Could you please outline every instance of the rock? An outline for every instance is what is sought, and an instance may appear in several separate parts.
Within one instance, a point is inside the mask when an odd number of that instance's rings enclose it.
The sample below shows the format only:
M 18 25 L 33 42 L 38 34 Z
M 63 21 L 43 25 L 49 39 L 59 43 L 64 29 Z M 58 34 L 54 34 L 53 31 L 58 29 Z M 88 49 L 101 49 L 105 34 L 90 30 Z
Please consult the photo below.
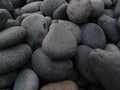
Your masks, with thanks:
M 115 16 L 118 18 L 120 15 L 120 0 L 118 0 L 118 1 L 114 10 Z
M 92 9 L 91 14 L 90 16 L 93 17 L 98 17 L 102 15 L 104 11 L 104 4 L 102 0 L 91 0 Z
M 118 20 L 118 26 L 120 30 L 120 16 Z
M 70 60 L 53 60 L 51 59 L 47 56 L 45 54 L 42 50 L 43 49 L 38 49 L 33 53 L 32 58 L 32 65 L 34 70 L 37 74 L 38 75 L 47 80 L 54 81 L 64 80 L 66 78 L 72 73 L 73 65 L 72 61 Z
M 10 19 L 9 18 L 3 28 L 5 29 L 8 28 L 16 26 L 20 26 L 20 23 L 16 20 Z
M 55 19 L 59 19 L 64 20 L 68 18 L 67 15 L 66 11 L 68 4 L 69 3 L 65 3 L 63 4 L 56 9 L 53 15 L 54 20 Z
M 27 30 L 26 43 L 32 47 L 34 49 L 39 48 L 37 47 L 41 47 L 42 43 L 42 42 L 48 31 L 48 28 L 47 23 L 44 16 L 43 16 L 39 14 L 33 14 L 27 17 L 22 21 L 21 25 Z
M 12 4 L 9 0 L 0 0 L 0 8 L 5 9 L 6 9 L 11 12 L 15 9 L 14 8 Z
M 1 90 L 13 90 L 11 89 L 0 89 Z
M 46 16 L 45 19 L 47 23 L 48 29 L 50 27 L 52 20 L 52 18 L 48 16 Z
M 17 80 L 16 78 L 13 90 L 38 90 L 39 86 L 39 79 L 37 75 L 36 76 L 35 72 L 30 69 L 23 69 L 25 70 L 21 71 L 17 77 Z
M 75 64 L 76 67 L 77 65 L 77 68 L 82 76 L 87 80 L 92 83 L 96 83 L 94 84 L 98 83 L 95 77 L 91 71 L 90 67 L 89 66 L 89 54 L 92 50 L 92 49 L 84 45 L 80 45 L 78 48 L 78 51 L 76 55 L 74 60 Z
M 0 75 L 0 88 L 5 88 L 11 87 L 14 83 L 15 80 L 17 76 L 17 71 L 13 71 L 15 72 L 12 72 Z M 2 89 L 0 89 L 0 90 L 4 90 Z M 7 90 L 8 89 L 6 89 L 6 90 Z
M 41 6 L 41 9 L 44 15 L 47 16 L 51 16 L 52 17 L 54 12 L 58 7 L 64 3 L 66 3 L 66 1 L 64 0 L 44 0 Z
M 80 76 L 76 81 L 76 82 L 79 88 L 80 87 L 86 87 L 88 85 L 88 81 L 82 77 Z
M 3 49 L 11 47 L 21 43 L 24 41 L 26 35 L 26 31 L 23 27 L 17 26 L 13 27 L 12 27 L 5 30 L 1 32 L 0 33 L 0 49 Z
M 42 0 L 26 0 L 26 2 L 27 4 L 32 2 L 39 1 L 44 1 Z
M 80 23 L 85 21 L 83 20 L 86 20 L 89 16 L 91 12 L 92 8 L 90 0 L 72 0 L 68 5 L 67 10 L 67 14 L 70 20 L 75 23 Z
M 113 4 L 112 0 L 101 0 L 104 2 L 105 8 L 111 8 Z
M 119 32 L 116 19 L 110 17 L 106 15 L 101 16 L 98 20 L 98 23 L 103 29 L 105 33 L 107 38 L 111 41 L 114 42 L 118 42 L 120 39 L 120 32 Z
M 0 9 L 0 12 L 4 14 L 4 16 L 8 19 L 13 19 L 13 18 L 9 11 L 5 9 Z
M 90 53 L 89 58 L 90 56 L 90 66 L 92 71 L 102 85 L 103 86 L 107 89 L 105 90 L 119 90 L 120 88 L 120 84 L 119 86 L 120 80 L 120 76 L 119 78 L 120 74 L 120 55 L 119 55 L 115 53 L 110 52 L 98 49 L 95 50 L 94 50 Z
M 105 50 L 108 51 L 115 53 L 116 53 L 120 54 L 120 50 L 119 49 L 116 45 L 112 44 L 107 44 Z
M 82 37 L 81 43 L 84 45 L 88 46 L 92 48 L 104 48 L 106 44 L 106 38 L 104 33 L 100 26 L 94 23 L 90 23 L 83 25 L 81 29 L 82 31 L 82 35 L 81 33 Z
M 40 90 L 78 90 L 78 88 L 75 82 L 68 80 L 67 81 L 63 81 L 54 83 L 50 83 L 41 88 Z
M 31 56 L 32 52 L 31 48 L 27 45 L 26 44 L 23 44 L 10 48 L 2 50 L 0 50 L 0 67 L 1 65 L 0 70 L 0 74 L 1 74 L 13 71 L 20 68 L 26 64 L 29 60 Z
M 40 11 L 40 6 L 41 8 L 42 1 L 37 1 L 35 2 L 34 2 L 27 4 L 23 7 L 20 9 L 20 13 L 23 14 L 28 13 L 32 13 Z
M 114 11 L 110 9 L 105 9 L 103 13 L 103 15 L 105 15 L 109 16 L 113 18 L 114 16 Z
M 112 0 L 114 5 L 116 5 L 118 0 Z
M 51 58 L 56 59 L 67 59 L 74 56 L 76 52 L 77 48 L 77 41 L 74 35 L 71 31 L 71 27 L 72 29 L 71 25 L 73 24 L 69 25 L 69 21 L 68 24 L 63 21 L 64 22 L 60 21 L 57 21 L 55 22 L 50 26 L 50 30 L 49 32 L 44 39 L 42 44 L 42 48 L 43 50 L 46 54 L 47 55 Z M 76 28 L 78 28 L 77 26 Z M 74 31 L 74 28 L 73 29 Z

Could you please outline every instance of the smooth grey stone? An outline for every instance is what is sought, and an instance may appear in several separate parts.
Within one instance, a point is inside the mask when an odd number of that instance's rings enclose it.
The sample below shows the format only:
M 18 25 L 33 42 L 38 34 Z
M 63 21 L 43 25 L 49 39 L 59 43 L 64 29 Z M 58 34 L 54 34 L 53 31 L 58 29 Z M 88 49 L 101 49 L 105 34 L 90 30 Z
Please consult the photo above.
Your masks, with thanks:
M 104 2 L 105 8 L 111 8 L 113 4 L 112 0 L 101 0 Z
M 10 73 L 2 74 L 2 75 L 0 75 L 0 88 L 8 88 L 8 87 L 11 87 L 14 84 L 14 82 L 17 76 L 17 71 L 11 72 Z M 0 90 L 7 90 L 7 89 L 0 89 Z M 8 90 L 9 90 L 9 89 Z
M 76 23 L 80 23 L 85 21 L 90 15 L 92 8 L 92 6 L 90 0 L 72 0 L 68 5 L 67 9 L 67 13 L 68 17 L 72 22 Z
M 52 18 L 48 16 L 46 16 L 45 19 L 47 23 L 48 29 L 50 27 L 52 20 Z
M 42 48 L 43 50 L 46 54 L 47 55 L 51 58 L 54 59 L 67 59 L 72 57 L 76 54 L 77 48 L 77 42 L 76 38 L 72 32 L 71 29 L 75 30 L 70 26 L 69 21 L 67 25 L 67 20 L 66 22 L 64 21 L 57 21 L 52 24 L 51 25 L 48 33 L 44 39 L 42 43 Z
M 16 27 L 13 27 L 6 29 L 1 32 L 0 33 L 0 49 L 3 49 L 11 47 L 21 43 L 24 41 L 26 34 L 26 30 L 22 27 L 18 26 L 14 26 Z
M 119 49 L 116 45 L 112 44 L 107 44 L 105 50 L 108 51 L 115 53 L 116 53 L 120 54 L 120 50 Z
M 92 71 L 102 85 L 104 88 L 105 86 L 105 90 L 119 90 L 120 88 L 120 84 L 119 86 L 120 80 L 120 76 L 119 78 L 120 74 L 120 55 L 118 54 L 107 51 L 102 50 L 98 49 L 94 50 L 90 53 L 89 57 L 90 59 L 90 66 Z
M 38 75 L 47 80 L 54 81 L 64 80 L 66 78 L 72 73 L 73 68 L 73 64 L 71 60 L 53 60 L 48 57 L 42 50 L 43 49 L 38 49 L 33 53 L 32 58 L 32 65 L 34 70 Z
M 120 30 L 120 16 L 118 19 L 118 26 Z
M 88 46 L 92 48 L 104 48 L 106 45 L 106 38 L 104 33 L 100 26 L 94 23 L 88 23 L 84 25 L 83 25 L 81 29 L 82 31 L 82 35 L 81 33 L 82 37 L 81 43 L 84 45 Z
M 90 17 L 98 17 L 102 15 L 104 11 L 104 4 L 102 0 L 90 0 L 92 5 L 92 9 Z
M 5 9 L 6 9 L 11 12 L 15 9 L 14 8 L 12 4 L 9 0 L 0 0 L 0 8 Z
M 114 11 L 110 9 L 105 9 L 103 13 L 103 15 L 105 15 L 109 16 L 113 18 L 115 15 L 114 16 Z
M 35 72 L 33 70 L 29 69 L 25 69 L 21 71 L 17 77 L 16 81 L 15 79 L 15 83 L 13 89 L 14 90 L 38 90 L 39 86 L 39 79 Z
M 19 8 L 25 5 L 26 1 L 27 0 L 8 0 L 13 4 L 14 8 Z
M 8 28 L 16 26 L 20 26 L 20 23 L 16 20 L 10 19 L 9 18 L 3 28 L 5 29 Z
M 64 3 L 66 3 L 66 1 L 64 0 L 44 0 L 41 6 L 41 9 L 44 15 L 47 16 L 51 16 L 52 17 L 54 12 L 58 7 Z
M 120 15 L 120 0 L 118 0 L 118 1 L 115 7 L 114 12 L 116 17 L 118 18 Z
M 29 45 L 34 49 L 39 48 L 37 47 L 41 47 L 42 43 L 42 42 L 48 31 L 48 28 L 47 23 L 44 16 L 39 14 L 33 14 L 29 16 L 24 19 L 21 24 L 27 31 L 27 33 L 26 40 L 25 40 L 28 45 Z
M 63 20 L 67 19 L 67 15 L 66 11 L 68 4 L 69 3 L 65 3 L 63 4 L 56 9 L 53 15 L 54 20 L 55 19 L 59 19 Z
M 75 65 L 76 67 L 77 65 L 77 68 L 81 75 L 87 80 L 91 83 L 96 83 L 94 84 L 98 83 L 95 77 L 91 71 L 90 67 L 89 66 L 89 54 L 92 50 L 93 49 L 84 45 L 80 45 L 78 48 L 78 51 L 74 59 Z
M 42 0 L 26 0 L 26 2 L 27 4 L 32 2 L 39 1 L 44 1 Z
M 104 15 L 102 16 L 98 19 L 98 23 L 103 29 L 105 33 L 107 38 L 111 41 L 114 42 L 118 42 L 120 39 L 120 33 L 118 28 L 116 19 L 109 17 L 111 16 Z
M 42 1 L 37 1 L 35 2 L 34 2 L 27 4 L 23 7 L 20 9 L 20 13 L 23 14 L 28 13 L 32 13 L 40 11 L 40 6 L 41 8 Z
M 112 0 L 114 5 L 116 5 L 118 0 Z
M 32 52 L 31 48 L 27 45 L 25 44 L 22 44 L 18 45 L 14 47 L 2 50 L 0 50 L 0 67 L 1 65 L 0 70 L 0 74 L 1 74 L 13 71 L 22 67 L 28 62 L 31 56 Z

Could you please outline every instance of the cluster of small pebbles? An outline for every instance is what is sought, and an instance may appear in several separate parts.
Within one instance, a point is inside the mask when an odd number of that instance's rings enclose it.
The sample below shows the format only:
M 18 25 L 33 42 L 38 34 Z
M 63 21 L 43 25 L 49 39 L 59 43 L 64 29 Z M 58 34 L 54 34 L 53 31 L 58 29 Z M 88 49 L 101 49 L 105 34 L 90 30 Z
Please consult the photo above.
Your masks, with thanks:
M 0 0 L 0 90 L 120 90 L 120 0 Z

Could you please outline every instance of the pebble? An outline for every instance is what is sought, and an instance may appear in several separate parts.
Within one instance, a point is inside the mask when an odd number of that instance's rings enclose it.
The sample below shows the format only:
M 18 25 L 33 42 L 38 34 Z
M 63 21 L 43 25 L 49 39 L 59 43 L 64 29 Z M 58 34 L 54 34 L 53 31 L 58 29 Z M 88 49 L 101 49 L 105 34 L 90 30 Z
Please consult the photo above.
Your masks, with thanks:
M 63 80 L 69 76 L 72 72 L 73 68 L 73 64 L 71 60 L 53 60 L 46 55 L 43 51 L 42 49 L 38 49 L 33 53 L 32 58 L 32 65 L 34 70 L 37 74 L 38 75 L 47 80 L 54 81 L 58 81 Z
M 118 20 L 118 26 L 120 30 L 120 16 Z
M 103 13 L 103 15 L 105 15 L 109 16 L 113 18 L 115 17 L 114 12 L 113 10 L 109 9 L 105 9 Z
M 105 8 L 111 8 L 113 4 L 112 0 L 101 0 L 104 2 Z
M 39 86 L 39 78 L 38 77 L 33 70 L 29 69 L 25 69 L 21 71 L 17 77 L 15 81 L 15 84 L 13 90 L 38 90 Z
M 26 40 L 25 40 L 27 44 L 31 46 L 33 50 L 34 49 L 41 47 L 43 39 L 44 39 L 48 31 L 47 23 L 44 16 L 39 14 L 33 14 L 29 16 L 24 19 L 21 24 L 26 30 L 27 31 Z
M 75 37 L 72 33 L 71 31 L 71 27 L 69 24 L 68 27 L 66 22 L 66 24 L 63 22 L 56 21 L 56 23 L 55 21 L 52 25 L 51 23 L 50 29 L 48 33 L 44 39 L 42 44 L 42 48 L 45 53 L 51 58 L 56 59 L 66 59 L 71 57 L 75 55 L 77 48 L 77 41 Z
M 104 33 L 101 27 L 98 25 L 94 23 L 88 23 L 84 25 L 83 25 L 81 29 L 82 31 L 82 35 L 81 33 L 82 37 L 81 43 L 84 45 L 88 46 L 92 48 L 104 48 L 106 44 L 106 38 Z
M 120 0 L 118 0 L 114 11 L 116 17 L 118 18 L 120 15 Z
M 25 44 L 20 44 L 22 45 L 18 45 L 14 47 L 6 49 L 0 50 L 0 67 L 1 65 L 0 70 L 0 74 L 1 74 L 13 71 L 22 67 L 28 62 L 31 56 L 32 52 L 31 48 L 27 45 Z
M 85 21 L 90 15 L 92 8 L 92 6 L 90 0 L 72 0 L 68 5 L 67 9 L 67 13 L 68 17 L 72 22 L 77 23 L 81 23 Z
M 103 29 L 105 33 L 107 38 L 112 42 L 118 42 L 120 39 L 120 33 L 118 28 L 116 19 L 110 17 L 106 15 L 101 16 L 98 20 L 98 23 Z
M 50 83 L 41 88 L 40 90 L 78 90 L 78 88 L 75 82 L 68 80 L 64 81 L 54 83 Z

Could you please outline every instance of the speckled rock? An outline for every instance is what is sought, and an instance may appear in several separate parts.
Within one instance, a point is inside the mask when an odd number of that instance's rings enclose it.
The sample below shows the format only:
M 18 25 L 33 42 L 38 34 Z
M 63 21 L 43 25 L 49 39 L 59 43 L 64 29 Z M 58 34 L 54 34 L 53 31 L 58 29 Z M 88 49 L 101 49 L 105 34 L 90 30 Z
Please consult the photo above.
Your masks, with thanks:
M 120 88 L 120 84 L 119 86 L 120 80 L 120 76 L 119 78 L 120 74 L 120 55 L 119 55 L 115 53 L 110 52 L 98 49 L 94 50 L 90 53 L 90 66 L 92 71 L 99 81 L 106 89 L 107 90 L 119 90 Z
M 0 49 L 8 48 L 16 45 L 23 42 L 25 38 L 26 34 L 26 30 L 22 27 L 18 26 L 14 26 L 16 27 L 13 27 L 6 29 L 1 32 L 0 33 Z
M 49 16 L 51 16 L 52 17 L 54 12 L 58 7 L 64 3 L 66 3 L 66 1 L 64 0 L 44 0 L 41 6 L 41 9 L 44 15 Z
M 120 0 L 118 0 L 118 1 L 115 8 L 114 12 L 116 17 L 118 18 L 120 15 Z
M 23 69 L 25 70 L 21 71 L 17 77 L 17 80 L 16 78 L 13 90 L 38 90 L 39 86 L 39 79 L 37 75 L 36 76 L 35 72 L 30 69 Z
M 84 45 L 88 46 L 92 48 L 104 48 L 106 44 L 106 38 L 104 33 L 100 26 L 94 23 L 90 23 L 83 25 L 81 29 L 82 31 L 82 35 L 81 33 L 82 37 L 81 43 Z
M 41 47 L 42 43 L 42 42 L 48 31 L 47 23 L 44 16 L 43 16 L 39 14 L 33 14 L 27 17 L 23 20 L 21 25 L 27 30 L 26 43 L 32 47 L 34 49 L 39 48 L 37 47 Z
M 15 80 L 17 76 L 17 71 L 13 71 L 15 72 L 12 72 L 0 75 L 0 88 L 5 88 L 11 87 L 14 83 Z M 1 90 L 2 89 L 0 89 L 0 90 Z
M 63 81 L 54 83 L 50 83 L 41 88 L 40 90 L 78 90 L 78 88 L 75 82 L 68 80 L 67 81 Z
M 1 65 L 0 70 L 0 74 L 6 73 L 12 71 L 13 71 L 20 68 L 26 64 L 29 60 L 31 56 L 32 52 L 31 48 L 27 45 L 23 44 L 10 48 L 2 50 L 0 50 L 0 67 Z
M 72 32 L 71 31 L 71 26 L 69 24 L 69 22 L 65 24 L 63 20 L 63 22 L 59 21 L 54 22 L 50 27 L 50 31 L 49 32 L 44 39 L 42 44 L 42 48 L 45 53 L 50 57 L 54 59 L 66 59 L 71 57 L 75 55 L 77 48 L 77 42 L 76 38 Z M 68 24 L 69 26 L 67 26 Z
M 103 29 L 105 33 L 107 38 L 111 41 L 114 42 L 118 42 L 120 39 L 120 32 L 118 28 L 116 19 L 110 17 L 106 15 L 101 16 L 98 20 L 98 23 Z
M 73 65 L 72 61 L 70 60 L 53 60 L 51 59 L 47 56 L 45 54 L 42 50 L 43 49 L 38 49 L 33 53 L 32 58 L 32 65 L 34 70 L 37 74 L 38 75 L 47 80 L 54 81 L 64 80 L 66 78 L 72 73 Z
M 75 23 L 80 23 L 85 21 L 83 20 L 86 20 L 89 16 L 91 12 L 92 8 L 90 0 L 72 0 L 69 4 L 67 8 L 67 14 L 70 20 Z

